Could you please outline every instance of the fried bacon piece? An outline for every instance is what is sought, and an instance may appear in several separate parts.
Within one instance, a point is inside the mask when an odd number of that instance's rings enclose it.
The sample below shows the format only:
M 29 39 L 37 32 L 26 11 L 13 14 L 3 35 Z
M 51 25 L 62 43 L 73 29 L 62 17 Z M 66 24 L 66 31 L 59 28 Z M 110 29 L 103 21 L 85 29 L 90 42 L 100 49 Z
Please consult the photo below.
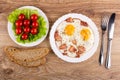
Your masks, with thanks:
M 70 17 L 65 20 L 67 22 L 73 22 L 73 18 Z
M 68 50 L 64 50 L 65 54 L 67 51 Z
M 62 39 L 60 35 L 59 36 L 58 31 L 56 31 L 54 37 L 56 41 L 61 41 Z
M 86 27 L 88 26 L 87 22 L 81 21 L 81 23 L 79 23 L 83 26 L 87 26 Z
M 74 52 L 78 50 L 73 46 L 71 45 L 69 49 L 70 52 Z
M 67 53 L 62 53 L 63 55 L 67 55 Z
M 59 46 L 59 49 L 66 49 L 67 48 L 66 44 L 61 44 L 63 45 Z
M 83 54 L 79 51 L 77 51 L 76 54 L 78 55 Z
M 78 46 L 78 51 L 76 53 L 76 58 L 79 58 L 81 56 L 79 55 L 85 52 L 85 47 L 83 46 Z
M 76 40 L 72 40 L 72 43 L 76 45 L 77 44 Z
M 80 56 L 80 54 L 78 54 L 77 53 L 76 58 L 79 58 Z
M 83 46 L 78 46 L 78 51 L 80 54 L 85 52 L 85 47 Z

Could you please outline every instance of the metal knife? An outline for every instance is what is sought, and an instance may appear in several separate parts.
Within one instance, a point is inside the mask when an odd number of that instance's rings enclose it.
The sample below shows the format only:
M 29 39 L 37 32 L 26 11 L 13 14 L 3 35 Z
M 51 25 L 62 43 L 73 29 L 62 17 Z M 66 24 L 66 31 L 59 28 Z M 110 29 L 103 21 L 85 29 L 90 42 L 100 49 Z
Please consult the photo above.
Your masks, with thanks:
M 116 14 L 114 13 L 113 12 L 109 20 L 108 27 L 108 39 L 107 48 L 106 61 L 105 65 L 107 69 L 108 68 L 109 69 L 111 65 L 111 50 L 112 42 L 114 31 L 115 17 Z

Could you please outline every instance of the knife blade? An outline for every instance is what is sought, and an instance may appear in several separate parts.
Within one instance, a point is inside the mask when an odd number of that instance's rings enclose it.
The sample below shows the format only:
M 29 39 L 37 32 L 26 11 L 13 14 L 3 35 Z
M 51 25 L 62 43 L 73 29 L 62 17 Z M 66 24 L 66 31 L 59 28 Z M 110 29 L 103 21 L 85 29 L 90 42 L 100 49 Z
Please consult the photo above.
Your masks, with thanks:
M 114 33 L 114 29 L 115 21 L 115 15 L 117 14 L 113 13 L 112 14 L 109 20 L 108 27 L 108 39 L 107 48 L 107 52 L 106 56 L 107 54 L 106 59 L 106 68 L 108 68 L 108 70 L 111 66 L 111 51 L 112 41 Z
M 112 39 L 113 37 L 114 31 L 114 27 L 115 17 L 115 13 L 113 13 L 110 18 L 108 25 L 108 39 Z

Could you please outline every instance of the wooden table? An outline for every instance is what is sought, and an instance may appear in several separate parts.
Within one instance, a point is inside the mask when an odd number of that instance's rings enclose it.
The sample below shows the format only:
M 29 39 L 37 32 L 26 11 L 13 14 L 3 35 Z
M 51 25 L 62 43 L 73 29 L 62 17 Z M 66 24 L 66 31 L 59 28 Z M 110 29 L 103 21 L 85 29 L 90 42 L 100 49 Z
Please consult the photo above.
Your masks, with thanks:
M 0 80 L 120 80 L 120 33 L 120 21 L 120 0 L 0 0 Z M 99 46 L 95 54 L 89 59 L 83 62 L 75 64 L 65 62 L 57 57 L 51 50 L 50 54 L 47 57 L 47 62 L 45 65 L 37 67 L 38 68 L 26 68 L 13 63 L 12 62 L 8 60 L 6 56 L 4 56 L 3 48 L 6 46 L 11 45 L 16 47 L 20 47 L 11 40 L 8 34 L 7 29 L 7 17 L 10 12 L 17 8 L 26 5 L 32 5 L 37 7 L 41 9 L 45 12 L 48 17 L 50 24 L 50 28 L 57 19 L 58 18 L 67 13 L 71 13 L 72 12 L 77 13 L 81 13 L 89 17 L 94 21 L 98 28 L 100 34 L 101 36 L 101 30 L 100 26 L 101 22 L 101 17 L 104 12 L 106 12 L 110 13 L 114 12 L 117 14 L 115 24 L 115 33 L 113 41 L 112 50 L 112 66 L 109 70 L 104 67 L 99 65 L 98 60 L 100 48 L 100 44 L 99 42 Z M 39 45 L 35 47 L 46 47 L 50 48 L 50 45 L 48 40 L 49 34 L 47 38 L 47 39 Z M 104 38 L 107 39 L 107 37 Z M 106 48 L 106 43 L 105 46 Z

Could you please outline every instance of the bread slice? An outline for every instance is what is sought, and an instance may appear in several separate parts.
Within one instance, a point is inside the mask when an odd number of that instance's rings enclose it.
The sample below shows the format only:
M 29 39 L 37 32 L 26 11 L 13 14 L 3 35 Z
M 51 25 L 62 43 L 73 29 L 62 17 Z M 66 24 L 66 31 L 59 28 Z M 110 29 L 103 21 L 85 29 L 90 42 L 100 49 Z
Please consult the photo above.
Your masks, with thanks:
M 37 48 L 33 49 L 23 49 L 25 50 L 20 49 L 10 46 L 4 48 L 5 53 L 13 59 L 17 61 L 20 61 L 29 62 L 38 60 L 44 57 L 49 53 L 49 49 L 47 48 L 39 48 L 35 49 Z
M 45 57 L 37 60 L 35 61 L 28 62 L 24 61 L 16 60 L 11 57 L 12 56 L 7 55 L 9 59 L 13 62 L 15 62 L 15 63 L 25 67 L 36 67 L 42 65 L 46 63 L 46 58 Z

